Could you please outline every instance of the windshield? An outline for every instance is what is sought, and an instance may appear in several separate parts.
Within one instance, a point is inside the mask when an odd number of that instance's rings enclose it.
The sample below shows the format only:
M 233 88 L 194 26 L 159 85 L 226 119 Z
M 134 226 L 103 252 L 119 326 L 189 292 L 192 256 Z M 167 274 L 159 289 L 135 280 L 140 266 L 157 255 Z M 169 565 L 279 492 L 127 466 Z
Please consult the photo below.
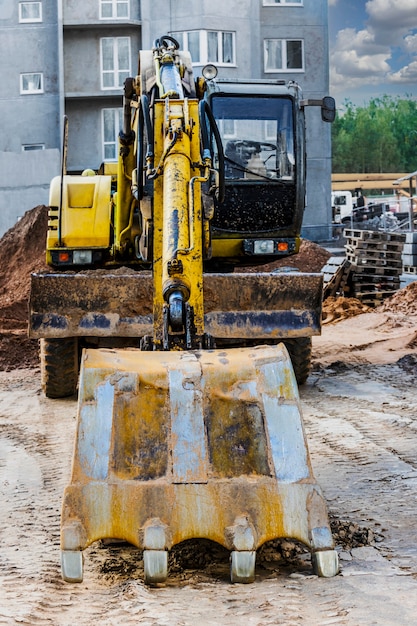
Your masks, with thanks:
M 232 96 L 218 96 L 214 95 L 211 102 L 212 108 L 222 139 L 225 158 L 225 178 L 231 180 L 235 179 L 294 180 L 294 134 L 293 125 L 292 102 L 290 98 L 267 96 L 254 96 L 250 97 Z

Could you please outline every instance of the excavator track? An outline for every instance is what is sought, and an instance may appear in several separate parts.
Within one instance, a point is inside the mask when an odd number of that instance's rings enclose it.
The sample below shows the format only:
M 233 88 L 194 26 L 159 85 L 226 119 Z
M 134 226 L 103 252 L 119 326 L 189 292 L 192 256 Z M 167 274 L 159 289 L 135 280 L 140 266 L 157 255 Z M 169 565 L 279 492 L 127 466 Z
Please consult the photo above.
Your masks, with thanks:
M 41 383 L 46 397 L 53 398 L 60 398 L 72 396 L 76 392 L 78 379 L 79 364 L 78 343 L 77 338 L 50 339 L 45 338 L 40 340 L 41 378 Z

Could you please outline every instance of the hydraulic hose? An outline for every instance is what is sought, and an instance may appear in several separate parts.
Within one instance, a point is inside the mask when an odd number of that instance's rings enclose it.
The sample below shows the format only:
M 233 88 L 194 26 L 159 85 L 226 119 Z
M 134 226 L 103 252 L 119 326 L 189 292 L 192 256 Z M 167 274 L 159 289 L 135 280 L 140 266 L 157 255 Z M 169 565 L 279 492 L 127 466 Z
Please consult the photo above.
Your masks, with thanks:
M 149 100 L 147 95 L 143 94 L 140 99 L 141 105 L 141 110 L 143 114 L 143 120 L 145 132 L 146 142 L 147 145 L 145 158 L 147 165 L 147 172 L 153 170 L 154 166 L 154 153 L 153 149 L 154 145 L 154 134 L 150 114 Z
M 136 200 L 141 201 L 144 195 L 143 172 L 144 141 L 144 117 L 142 107 L 143 106 L 139 106 L 138 129 L 138 146 L 137 157 L 136 178 L 135 185 L 132 184 L 132 192 Z
M 225 191 L 225 173 L 223 144 L 217 124 L 211 109 L 207 101 L 201 100 L 199 104 L 199 112 L 203 151 L 203 156 L 206 149 L 210 152 L 210 141 L 205 119 L 205 115 L 208 118 L 211 130 L 214 136 L 218 153 L 219 169 L 219 177 L 218 202 L 221 203 L 224 201 Z

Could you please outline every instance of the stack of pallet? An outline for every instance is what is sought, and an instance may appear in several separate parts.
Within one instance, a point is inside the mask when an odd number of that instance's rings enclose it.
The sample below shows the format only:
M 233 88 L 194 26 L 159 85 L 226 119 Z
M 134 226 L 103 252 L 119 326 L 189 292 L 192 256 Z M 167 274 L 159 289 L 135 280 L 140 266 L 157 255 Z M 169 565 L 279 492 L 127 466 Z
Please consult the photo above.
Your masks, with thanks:
M 350 263 L 349 272 L 349 280 L 350 286 L 349 295 L 358 299 L 369 306 L 376 306 L 400 288 L 400 276 L 402 272 L 402 254 L 405 238 L 405 234 L 376 231 L 347 229 L 343 232 L 346 239 L 346 259 Z

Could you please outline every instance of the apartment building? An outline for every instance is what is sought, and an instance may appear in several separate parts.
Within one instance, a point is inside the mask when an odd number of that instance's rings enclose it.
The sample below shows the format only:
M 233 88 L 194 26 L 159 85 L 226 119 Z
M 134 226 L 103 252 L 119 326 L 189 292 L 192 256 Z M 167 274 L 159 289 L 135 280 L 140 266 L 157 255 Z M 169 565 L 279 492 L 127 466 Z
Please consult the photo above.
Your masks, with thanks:
M 319 98 L 328 93 L 328 57 L 327 0 L 158 0 L 43 0 L 36 2 L 11 2 L 0 5 L 1 59 L 8 66 L 0 99 L 0 115 L 5 124 L 0 140 L 0 164 L 1 178 L 0 235 L 25 211 L 48 200 L 47 191 L 50 178 L 59 173 L 63 114 L 69 118 L 68 171 L 78 172 L 87 167 L 97 169 L 103 160 L 116 159 L 121 110 L 121 95 L 124 78 L 137 73 L 138 49 L 151 47 L 154 40 L 163 34 L 173 34 L 192 54 L 196 75 L 208 61 L 217 64 L 221 77 L 296 80 L 301 86 L 306 97 Z M 304 235 L 315 240 L 327 239 L 330 216 L 330 128 L 321 121 L 319 110 L 312 108 L 306 110 L 308 127 L 308 193 Z
M 0 62 L 1 66 L 0 111 L 1 126 L 0 141 L 0 236 L 28 209 L 47 201 L 50 175 L 58 173 L 60 157 L 59 117 L 60 113 L 60 96 L 58 11 L 57 2 L 17 2 L 13 1 L 0 3 Z

